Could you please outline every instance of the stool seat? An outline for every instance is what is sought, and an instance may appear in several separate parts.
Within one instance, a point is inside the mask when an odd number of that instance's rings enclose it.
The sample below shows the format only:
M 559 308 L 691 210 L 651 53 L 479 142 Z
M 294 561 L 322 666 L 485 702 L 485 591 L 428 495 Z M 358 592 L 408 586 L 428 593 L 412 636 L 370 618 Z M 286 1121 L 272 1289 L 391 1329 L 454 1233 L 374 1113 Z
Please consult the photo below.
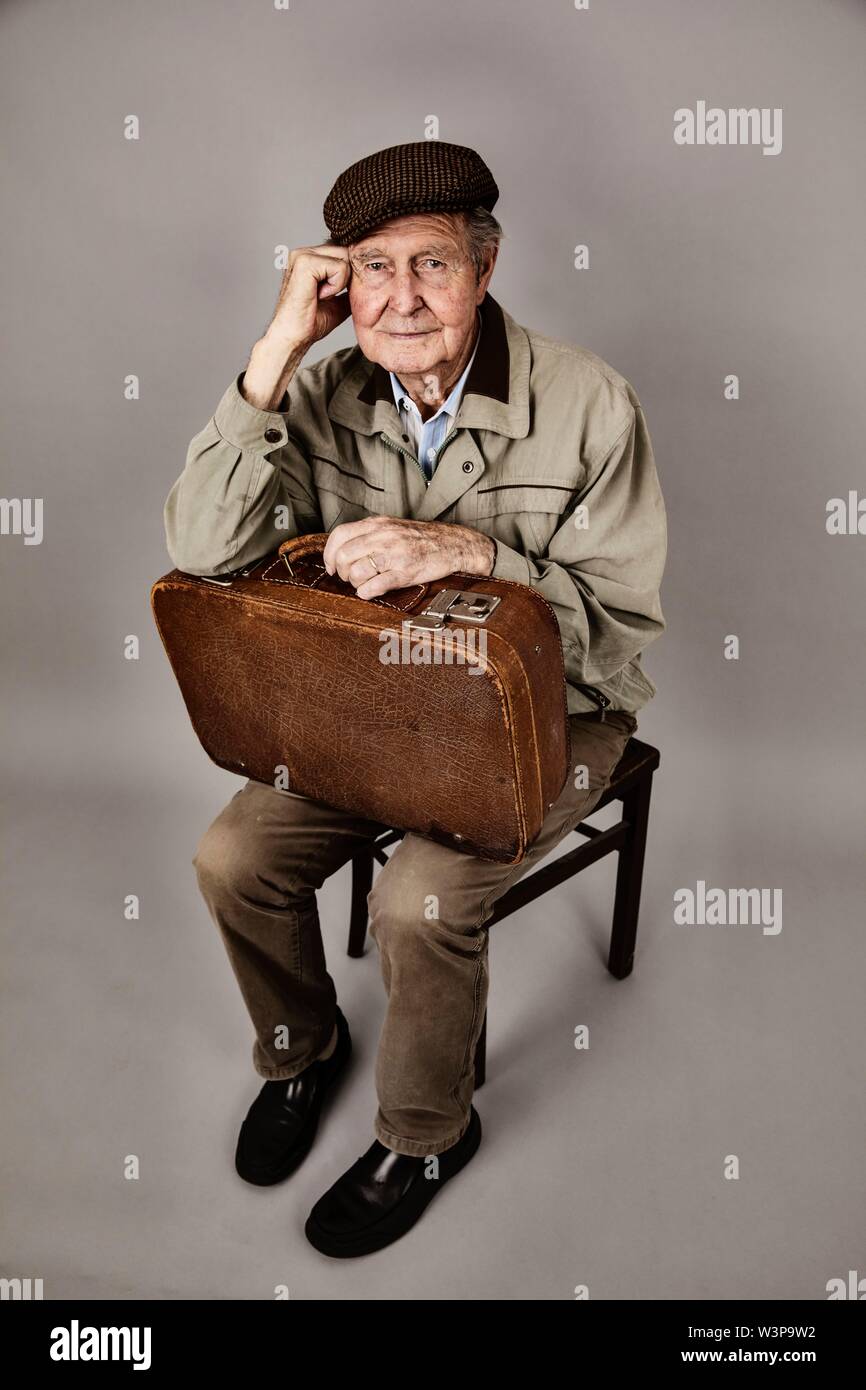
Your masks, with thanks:
M 633 968 L 653 774 L 661 762 L 658 748 L 631 736 L 600 800 L 593 806 L 590 815 L 618 799 L 623 805 L 622 818 L 604 831 L 584 820 L 572 829 L 588 841 L 525 875 L 497 900 L 492 913 L 482 928 L 486 930 L 611 852 L 618 852 L 618 867 L 607 969 L 616 979 L 624 979 Z M 367 896 L 372 886 L 374 862 L 387 863 L 386 849 L 402 839 L 404 831 L 388 828 L 357 852 L 352 861 L 352 895 L 348 955 L 355 957 L 363 955 L 368 923 Z M 476 1090 L 485 1080 L 487 1017 L 486 1012 L 474 1057 Z

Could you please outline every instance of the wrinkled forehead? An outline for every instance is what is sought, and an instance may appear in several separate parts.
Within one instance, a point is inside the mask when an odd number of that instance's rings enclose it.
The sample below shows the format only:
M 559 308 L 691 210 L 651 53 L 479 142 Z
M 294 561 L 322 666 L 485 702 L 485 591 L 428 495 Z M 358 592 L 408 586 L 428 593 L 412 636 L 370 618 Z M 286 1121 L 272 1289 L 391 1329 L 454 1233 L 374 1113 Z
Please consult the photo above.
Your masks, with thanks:
M 435 252 L 441 256 L 464 256 L 465 245 L 462 219 L 453 214 L 432 212 L 405 215 L 382 223 L 347 248 L 352 259 L 364 260 L 380 255 L 394 258 L 414 255 L 424 252 Z

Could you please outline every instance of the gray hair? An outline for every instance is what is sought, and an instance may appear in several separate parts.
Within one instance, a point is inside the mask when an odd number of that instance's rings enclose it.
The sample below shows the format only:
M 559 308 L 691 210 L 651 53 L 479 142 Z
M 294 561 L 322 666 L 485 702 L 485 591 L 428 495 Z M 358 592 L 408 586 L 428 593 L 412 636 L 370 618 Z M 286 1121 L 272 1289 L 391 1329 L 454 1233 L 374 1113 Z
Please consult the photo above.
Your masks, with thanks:
M 478 206 L 455 215 L 462 223 L 462 229 L 468 253 L 474 265 L 476 280 L 480 279 L 489 252 L 498 250 L 504 231 L 492 212 L 482 206 Z

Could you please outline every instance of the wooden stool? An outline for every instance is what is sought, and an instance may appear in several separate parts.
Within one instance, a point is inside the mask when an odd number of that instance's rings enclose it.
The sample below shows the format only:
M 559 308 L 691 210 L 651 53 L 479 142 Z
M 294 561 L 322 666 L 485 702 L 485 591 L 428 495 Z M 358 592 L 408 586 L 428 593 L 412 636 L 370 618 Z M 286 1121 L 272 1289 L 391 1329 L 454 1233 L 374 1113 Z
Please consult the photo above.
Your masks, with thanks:
M 617 980 L 628 977 L 633 967 L 653 775 L 660 762 L 659 750 L 632 736 L 611 778 L 610 783 L 591 815 L 616 799 L 622 802 L 622 817 L 616 824 L 603 831 L 583 821 L 573 829 L 588 841 L 521 879 L 498 900 L 494 912 L 483 926 L 487 929 L 613 851 L 619 854 L 608 968 Z M 368 923 L 367 896 L 372 887 L 374 859 L 387 864 L 386 849 L 403 838 L 403 831 L 387 830 L 352 858 L 352 892 L 348 952 L 351 957 L 363 956 Z M 487 1016 L 486 1012 L 475 1053 L 475 1089 L 485 1081 Z

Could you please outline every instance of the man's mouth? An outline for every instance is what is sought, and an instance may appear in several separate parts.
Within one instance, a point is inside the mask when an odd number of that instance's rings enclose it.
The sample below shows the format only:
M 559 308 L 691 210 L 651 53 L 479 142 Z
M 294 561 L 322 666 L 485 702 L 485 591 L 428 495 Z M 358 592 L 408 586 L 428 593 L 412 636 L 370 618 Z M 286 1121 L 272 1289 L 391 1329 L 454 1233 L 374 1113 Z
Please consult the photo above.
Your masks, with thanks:
M 437 331 L 433 329 L 410 332 L 391 331 L 386 330 L 388 336 L 404 339 L 413 338 L 423 336 L 427 336 L 431 333 Z

